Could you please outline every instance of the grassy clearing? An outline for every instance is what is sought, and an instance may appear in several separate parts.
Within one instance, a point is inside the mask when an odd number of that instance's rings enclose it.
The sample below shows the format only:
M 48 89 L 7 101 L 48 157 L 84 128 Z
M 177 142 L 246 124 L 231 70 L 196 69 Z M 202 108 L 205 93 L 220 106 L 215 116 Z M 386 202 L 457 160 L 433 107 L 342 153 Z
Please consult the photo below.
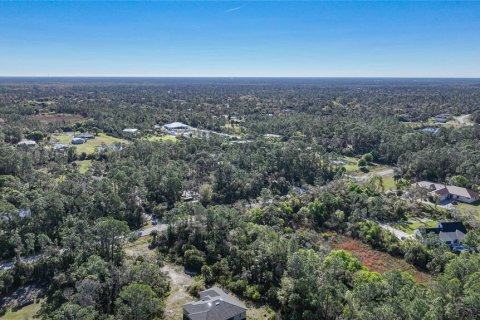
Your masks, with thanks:
M 92 164 L 92 160 L 85 160 L 81 161 L 76 161 L 77 166 L 78 164 L 79 172 L 83 174 L 87 173 L 89 168 L 90 168 Z
M 230 134 L 240 135 L 244 134 L 243 133 L 242 127 L 238 125 L 233 125 L 232 127 L 232 124 L 225 124 L 224 128 L 226 129 L 225 131 Z
M 27 320 L 34 319 L 34 315 L 40 310 L 40 302 L 39 302 L 24 307 L 14 312 L 10 310 L 5 315 L 0 317 L 0 320 Z
M 345 156 L 342 160 L 343 161 L 348 162 L 346 163 L 348 164 L 344 165 L 345 169 L 349 172 L 357 172 L 359 171 L 358 162 L 359 158 Z
M 97 147 L 103 146 L 123 144 L 127 144 L 129 142 L 126 140 L 110 136 L 104 133 L 100 133 L 94 139 L 88 140 L 83 144 L 75 145 L 78 155 L 84 152 L 87 154 L 91 154 L 95 152 Z M 71 141 L 73 137 L 73 133 L 63 133 L 61 134 L 56 134 L 52 136 L 52 141 L 64 144 L 71 145 Z
M 338 236 L 331 245 L 333 249 L 342 249 L 350 252 L 362 262 L 368 270 L 383 273 L 390 271 L 397 270 L 410 273 L 415 278 L 417 282 L 423 283 L 427 283 L 431 280 L 431 276 L 416 269 L 401 258 L 394 257 L 386 253 L 372 249 L 369 245 L 365 244 L 358 240 L 343 236 Z
M 252 320 L 267 320 L 274 319 L 275 312 L 267 308 L 263 307 L 258 307 L 246 306 L 248 307 L 247 314 L 247 319 Z
M 392 190 L 396 188 L 396 184 L 394 178 L 393 180 L 393 175 L 388 175 L 383 177 L 383 182 L 385 190 Z
M 160 136 L 148 135 L 149 136 L 145 136 L 144 139 L 154 142 L 163 141 L 177 142 L 178 141 L 177 138 L 169 135 Z
M 468 212 L 472 212 L 476 214 L 479 219 L 480 217 L 480 201 L 478 201 L 471 204 L 458 202 L 458 203 L 456 206 L 459 210 Z

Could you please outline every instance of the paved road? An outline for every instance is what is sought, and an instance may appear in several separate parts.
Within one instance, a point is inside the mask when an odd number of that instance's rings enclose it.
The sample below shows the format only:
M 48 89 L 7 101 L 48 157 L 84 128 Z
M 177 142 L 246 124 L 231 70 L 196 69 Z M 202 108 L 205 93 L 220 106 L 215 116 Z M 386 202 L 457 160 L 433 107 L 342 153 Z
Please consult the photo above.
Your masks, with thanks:
M 400 240 L 408 239 L 413 237 L 413 235 L 411 235 L 401 230 L 396 229 L 387 224 L 383 223 L 378 223 L 380 227 L 391 232 Z
M 364 175 L 356 177 L 353 177 L 351 178 L 357 181 L 364 181 L 370 179 L 372 176 L 377 175 L 382 177 L 393 174 L 394 173 L 394 169 L 387 169 L 382 171 L 376 172 L 368 173 Z
M 140 232 L 141 232 L 141 236 L 149 236 L 152 231 L 156 230 L 159 232 L 166 231 L 168 227 L 168 224 L 164 224 L 158 223 L 157 225 L 153 225 L 150 227 L 137 231 Z

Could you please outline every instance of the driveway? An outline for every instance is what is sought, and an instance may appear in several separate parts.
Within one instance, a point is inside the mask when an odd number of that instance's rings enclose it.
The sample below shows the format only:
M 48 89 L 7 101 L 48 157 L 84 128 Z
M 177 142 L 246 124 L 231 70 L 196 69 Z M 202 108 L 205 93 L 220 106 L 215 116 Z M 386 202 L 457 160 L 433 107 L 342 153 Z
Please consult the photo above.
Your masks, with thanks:
M 142 233 L 141 234 L 140 236 L 146 236 L 150 235 L 152 231 L 157 230 L 155 231 L 161 232 L 166 231 L 168 227 L 168 224 L 164 224 L 158 223 L 157 225 L 153 225 L 142 230 L 137 231 Z
M 413 237 L 413 235 L 407 233 L 401 230 L 397 229 L 394 228 L 387 224 L 383 223 L 378 223 L 380 227 L 391 232 L 400 240 L 408 239 Z
M 365 181 L 369 179 L 373 176 L 377 175 L 383 177 L 385 176 L 394 174 L 394 169 L 390 168 L 391 169 L 386 169 L 381 171 L 368 173 L 364 175 L 356 177 L 352 177 L 354 180 L 359 181 Z

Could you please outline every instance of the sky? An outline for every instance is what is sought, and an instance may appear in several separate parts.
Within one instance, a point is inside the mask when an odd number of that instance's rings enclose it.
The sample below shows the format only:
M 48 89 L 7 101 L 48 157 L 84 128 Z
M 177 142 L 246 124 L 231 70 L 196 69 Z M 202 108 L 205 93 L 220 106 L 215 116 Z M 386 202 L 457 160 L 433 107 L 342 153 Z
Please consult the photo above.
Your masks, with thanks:
M 117 1 L 101 2 L 85 1 L 75 2 L 58 1 L 50 2 L 0 1 L 0 76 L 150 76 L 301 77 L 480 77 L 480 1 L 462 2 L 443 1 L 373 2 L 267 1 L 247 2 L 219 1 L 179 1 L 135 2 Z

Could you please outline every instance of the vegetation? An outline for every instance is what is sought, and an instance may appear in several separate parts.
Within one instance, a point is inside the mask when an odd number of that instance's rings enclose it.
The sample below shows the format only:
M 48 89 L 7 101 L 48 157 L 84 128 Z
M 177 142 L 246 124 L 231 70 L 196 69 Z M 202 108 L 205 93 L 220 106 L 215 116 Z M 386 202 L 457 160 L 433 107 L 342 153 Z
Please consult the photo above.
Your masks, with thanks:
M 198 277 L 190 292 L 216 284 L 254 305 L 271 319 L 478 319 L 480 258 L 474 251 L 457 254 L 434 238 L 400 240 L 378 222 L 403 227 L 409 233 L 421 224 L 407 222 L 413 217 L 427 217 L 432 220 L 453 219 L 464 221 L 469 231 L 466 242 L 473 248 L 479 248 L 478 216 L 458 204 L 456 212 L 419 202 L 416 190 L 409 190 L 411 181 L 422 179 L 453 183 L 478 190 L 480 179 L 480 128 L 478 124 L 480 95 L 475 80 L 461 82 L 386 80 L 382 83 L 356 80 L 246 80 L 116 80 L 69 80 L 65 82 L 17 79 L 0 85 L 0 259 L 7 267 L 0 271 L 0 299 L 10 310 L 16 303 L 9 300 L 17 289 L 36 283 L 44 288 L 44 299 L 37 314 L 43 319 L 156 319 L 164 317 L 170 282 L 160 268 L 165 261 L 173 261 Z M 473 125 L 442 126 L 437 133 L 424 132 L 402 121 L 422 123 L 437 113 L 472 114 Z M 172 137 L 157 126 L 176 120 L 213 134 Z M 69 144 L 74 132 L 94 133 L 96 138 L 74 147 Z M 148 246 L 155 258 L 128 254 L 140 244 Z M 25 138 L 37 140 L 35 147 L 20 147 L 15 144 Z M 155 223 L 163 225 L 145 238 L 135 232 L 154 229 Z M 66 149 L 53 150 L 54 141 L 70 145 Z M 137 135 L 123 134 L 124 128 L 139 128 Z M 98 149 L 95 147 L 122 144 L 122 148 Z M 280 135 L 266 140 L 265 134 Z

